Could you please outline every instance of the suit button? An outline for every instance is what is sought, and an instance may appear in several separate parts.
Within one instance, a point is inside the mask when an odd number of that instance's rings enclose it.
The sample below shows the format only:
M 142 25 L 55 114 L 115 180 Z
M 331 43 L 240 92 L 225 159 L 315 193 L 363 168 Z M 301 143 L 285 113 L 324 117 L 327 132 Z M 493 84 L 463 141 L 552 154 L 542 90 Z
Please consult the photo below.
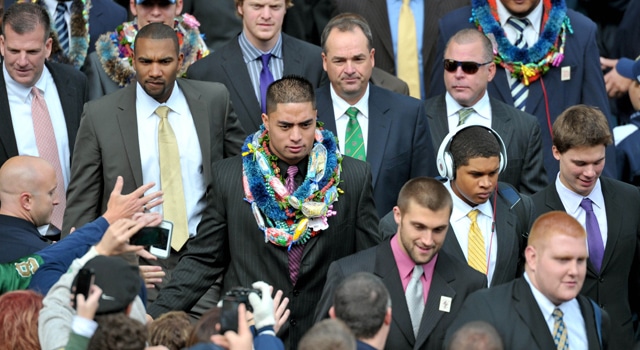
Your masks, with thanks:
M 604 283 L 604 278 L 600 277 L 602 278 L 599 278 L 599 282 L 602 283 Z
M 296 297 L 300 294 L 299 290 L 295 289 L 292 291 L 293 296 L 297 296 Z
M 297 325 L 297 321 L 294 319 L 290 319 L 290 321 L 289 321 L 291 326 L 295 326 Z

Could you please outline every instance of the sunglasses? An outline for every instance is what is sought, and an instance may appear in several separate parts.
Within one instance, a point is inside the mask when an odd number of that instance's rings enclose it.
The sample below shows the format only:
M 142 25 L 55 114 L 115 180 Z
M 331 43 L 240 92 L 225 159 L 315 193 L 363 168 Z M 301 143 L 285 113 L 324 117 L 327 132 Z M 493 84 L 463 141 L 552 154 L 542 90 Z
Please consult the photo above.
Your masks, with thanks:
M 463 72 L 467 74 L 475 74 L 479 69 L 482 66 L 492 63 L 493 61 L 482 63 L 478 63 L 470 61 L 458 61 L 450 59 L 444 59 L 444 69 L 447 71 L 452 73 L 456 71 L 458 67 L 461 67 Z

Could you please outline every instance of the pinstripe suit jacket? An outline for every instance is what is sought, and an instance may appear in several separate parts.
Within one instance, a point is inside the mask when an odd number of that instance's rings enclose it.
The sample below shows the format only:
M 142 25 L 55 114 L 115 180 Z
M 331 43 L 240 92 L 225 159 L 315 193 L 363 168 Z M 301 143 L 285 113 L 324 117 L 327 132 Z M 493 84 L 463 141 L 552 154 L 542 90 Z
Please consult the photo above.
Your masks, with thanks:
M 197 236 L 188 243 L 187 249 L 173 273 L 173 279 L 161 292 L 158 298 L 148 309 L 149 314 L 155 317 L 171 310 L 189 310 L 220 274 L 224 273 L 223 293 L 236 286 L 249 287 L 253 282 L 261 280 L 284 292 L 289 299 L 290 319 L 279 332 L 289 349 L 295 348 L 302 335 L 313 325 L 313 313 L 317 302 L 320 298 L 329 264 L 333 261 L 375 245 L 381 241 L 377 228 L 378 220 L 373 200 L 370 169 L 366 163 L 347 157 L 343 159 L 340 187 L 344 192 L 334 204 L 337 215 L 328 218 L 329 228 L 313 238 L 305 245 L 297 283 L 292 285 L 289 278 L 287 249 L 265 242 L 264 235 L 258 228 L 249 205 L 243 198 L 242 171 L 242 160 L 239 156 L 219 161 L 213 165 L 211 189 L 208 194 L 208 204 L 199 227 Z
M 540 127 L 535 117 L 503 103 L 496 99 L 490 98 L 492 114 L 491 126 L 501 137 L 507 149 L 507 168 L 499 175 L 499 180 L 511 184 L 521 193 L 532 194 L 541 190 L 548 184 L 547 175 L 544 167 Z M 443 94 L 425 101 L 425 107 L 431 132 L 431 137 L 433 144 L 433 149 L 437 152 L 443 140 L 448 133 L 448 125 L 445 95 Z
M 353 12 L 364 17 L 370 25 L 373 38 L 373 46 L 376 50 L 375 59 L 376 66 L 396 76 L 396 63 L 388 15 L 386 0 L 334 0 L 336 13 Z M 424 23 L 422 49 L 425 92 L 428 96 L 430 85 L 430 74 L 436 58 L 436 47 L 438 35 L 438 20 L 451 11 L 470 4 L 470 0 L 430 0 L 424 2 Z

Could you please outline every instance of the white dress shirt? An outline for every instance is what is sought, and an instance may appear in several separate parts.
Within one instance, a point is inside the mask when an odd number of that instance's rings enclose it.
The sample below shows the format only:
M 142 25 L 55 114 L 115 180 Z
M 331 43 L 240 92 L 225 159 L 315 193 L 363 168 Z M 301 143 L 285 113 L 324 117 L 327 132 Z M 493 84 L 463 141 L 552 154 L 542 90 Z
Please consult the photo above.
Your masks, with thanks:
M 180 158 L 180 164 L 190 237 L 195 236 L 197 227 L 201 219 L 203 211 L 206 205 L 205 196 L 206 187 L 203 170 L 203 160 L 198 137 L 190 110 L 183 92 L 179 88 L 175 81 L 172 93 L 164 105 L 170 108 L 168 119 L 178 142 Z M 160 117 L 155 114 L 155 109 L 162 104 L 146 94 L 138 82 L 136 89 L 136 107 L 141 163 L 144 183 L 155 182 L 156 185 L 147 192 L 148 193 L 161 190 L 160 168 L 158 142 L 158 128 Z M 162 205 L 154 207 L 151 211 L 162 213 Z
M 489 257 L 487 263 L 488 271 L 487 278 L 489 287 L 495 271 L 495 267 L 497 256 L 497 240 L 493 223 L 493 209 L 491 201 L 472 207 L 465 202 L 454 193 L 452 187 L 453 185 L 451 181 L 446 181 L 445 186 L 450 192 L 453 202 L 453 207 L 450 219 L 450 224 L 454 232 L 466 260 L 468 261 L 469 232 L 471 224 L 471 219 L 467 216 L 470 211 L 474 209 L 478 209 L 479 213 L 477 217 L 477 222 L 483 236 L 485 247 L 485 254 Z
M 369 100 L 369 86 L 368 84 L 364 94 L 358 102 L 352 106 L 343 99 L 335 92 L 334 88 L 330 84 L 330 94 L 333 106 L 334 115 L 336 123 L 336 135 L 338 139 L 341 152 L 344 153 L 345 149 L 346 130 L 350 118 L 346 114 L 348 107 L 356 107 L 358 111 L 357 119 L 362 132 L 365 150 L 365 154 L 367 154 L 368 140 Z
M 19 155 L 40 156 L 37 146 L 33 123 L 32 112 L 31 108 L 32 98 L 31 87 L 26 87 L 18 83 L 12 79 L 3 63 L 2 68 L 6 87 L 14 133 L 16 140 Z M 69 141 L 65 119 L 57 88 L 51 74 L 45 65 L 44 67 L 41 76 L 35 85 L 40 91 L 44 97 L 54 130 L 65 190 L 68 187 L 70 175 L 70 158 Z
M 465 122 L 465 124 L 478 125 L 491 128 L 492 112 L 488 94 L 485 90 L 485 93 L 477 103 L 469 107 L 474 109 L 473 113 L 471 113 Z M 457 127 L 459 120 L 458 110 L 466 107 L 461 106 L 448 92 L 445 95 L 449 131 L 453 130 Z
M 553 311 L 558 307 L 563 313 L 563 320 L 567 334 L 569 349 L 574 350 L 584 350 L 588 349 L 588 345 L 585 322 L 578 302 L 575 298 L 556 306 L 532 284 L 527 272 L 525 272 L 524 277 L 527 282 L 547 324 L 552 338 L 553 335 L 555 320 L 553 316 Z

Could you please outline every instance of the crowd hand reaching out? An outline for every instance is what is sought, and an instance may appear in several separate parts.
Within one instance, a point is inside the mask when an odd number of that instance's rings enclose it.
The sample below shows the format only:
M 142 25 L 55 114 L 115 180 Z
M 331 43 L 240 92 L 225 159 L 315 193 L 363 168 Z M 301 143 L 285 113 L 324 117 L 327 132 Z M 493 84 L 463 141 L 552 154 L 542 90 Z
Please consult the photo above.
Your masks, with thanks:
M 161 283 L 165 274 L 161 266 L 147 265 L 140 265 L 139 267 L 147 289 L 151 289 L 155 288 L 155 284 Z
M 601 57 L 600 60 L 602 70 L 611 69 L 604 76 L 605 85 L 607 93 L 610 98 L 619 98 L 625 95 L 628 91 L 631 84 L 634 81 L 623 76 L 616 70 L 616 65 L 619 59 L 612 59 Z
M 149 183 L 141 186 L 134 191 L 126 195 L 122 195 L 123 182 L 123 178 L 119 175 L 113 190 L 110 195 L 107 205 L 107 210 L 103 216 L 110 224 L 122 218 L 131 218 L 136 213 L 143 213 L 154 207 L 163 203 L 162 197 L 163 192 L 157 191 L 144 196 L 144 193 L 153 187 L 155 183 Z
M 279 330 L 287 321 L 290 315 L 290 311 L 287 307 L 290 300 L 286 297 L 283 298 L 284 294 L 281 290 L 278 290 L 275 295 L 273 299 L 274 307 L 274 315 L 275 319 L 274 330 L 277 335 Z
M 79 293 L 76 297 L 76 304 L 77 315 L 85 319 L 93 320 L 99 305 L 99 300 L 102 294 L 102 290 L 98 285 L 93 284 L 90 288 L 88 297 L 85 301 L 85 296 Z M 73 292 L 72 297 L 73 299 Z
M 238 332 L 231 331 L 226 331 L 224 335 L 218 334 L 212 335 L 210 339 L 214 344 L 228 350 L 253 350 L 253 335 L 249 327 L 249 323 L 247 321 L 247 316 L 246 307 L 242 302 L 238 306 Z
M 139 216 L 137 220 L 129 219 L 120 219 L 110 225 L 100 242 L 95 247 L 98 254 L 108 256 L 117 255 L 129 252 L 135 252 L 143 250 L 143 246 L 129 245 L 129 239 L 144 226 L 155 226 L 159 225 L 162 219 L 160 215 L 156 213 L 148 213 L 141 216 Z

